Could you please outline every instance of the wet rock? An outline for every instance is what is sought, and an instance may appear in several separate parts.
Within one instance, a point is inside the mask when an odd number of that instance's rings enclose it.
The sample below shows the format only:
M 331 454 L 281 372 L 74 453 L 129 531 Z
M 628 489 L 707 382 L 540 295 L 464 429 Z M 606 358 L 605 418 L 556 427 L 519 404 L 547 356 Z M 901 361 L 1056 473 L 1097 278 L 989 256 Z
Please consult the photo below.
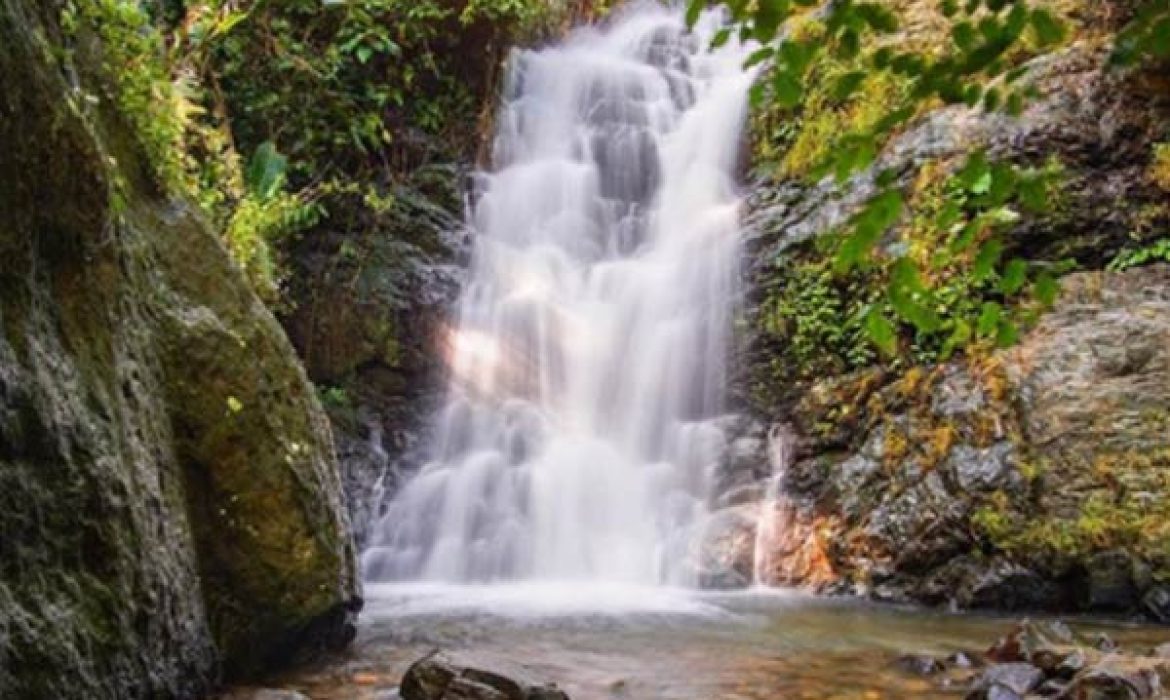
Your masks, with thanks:
M 1170 623 L 1170 587 L 1159 585 L 1146 592 L 1142 599 L 1142 608 L 1147 615 L 1152 619 L 1161 623 Z
M 1094 646 L 1098 651 L 1107 652 L 1112 652 L 1118 650 L 1118 645 L 1111 637 L 1104 633 L 1099 633 L 1094 640 Z
M 758 506 L 739 506 L 715 512 L 701 525 L 698 543 L 698 575 L 700 587 L 714 589 L 732 589 L 748 587 L 753 582 L 754 574 L 757 522 L 759 513 Z
M 1138 603 L 1138 590 L 1134 583 L 1132 558 L 1127 552 L 1120 550 L 1111 550 L 1094 555 L 1089 559 L 1086 565 L 1088 576 L 1088 607 L 1093 610 L 1110 611 L 1120 611 L 1134 609 Z
M 949 667 L 959 669 L 970 669 L 980 667 L 985 664 L 978 654 L 962 651 L 958 651 L 947 656 L 944 663 Z
M 1142 606 L 1156 619 L 1170 619 L 1170 590 L 1152 607 L 1143 601 L 1153 561 L 1131 563 L 1128 583 L 1116 568 L 1089 565 L 1096 548 L 1071 556 L 1055 556 L 1041 535 L 1035 547 L 1008 546 L 1008 537 L 1031 527 L 1033 533 L 1058 532 L 1090 502 L 1113 504 L 1127 514 L 1164 506 L 1165 490 L 1154 476 L 1167 466 L 1165 439 L 1170 423 L 1170 266 L 1152 265 L 1119 273 L 1089 272 L 1065 276 L 1060 301 L 1014 348 L 996 352 L 992 363 L 951 362 L 923 370 L 929 391 L 898 393 L 899 378 L 874 370 L 875 383 L 861 382 L 862 369 L 814 379 L 786 376 L 776 359 L 785 355 L 785 339 L 767 328 L 763 298 L 789 281 L 775 263 L 821 259 L 808 239 L 837 228 L 873 190 L 873 173 L 864 173 L 842 186 L 788 182 L 763 185 L 750 195 L 746 224 L 753 259 L 748 362 L 757 366 L 750 392 L 762 416 L 783 415 L 799 428 L 803 452 L 784 480 L 789 492 L 824 520 L 841 523 L 830 552 L 832 567 L 858 590 L 961 607 L 1128 610 Z M 1088 42 L 1080 42 L 1031 66 L 1041 96 L 1018 121 L 952 107 L 923 116 L 887 145 L 874 168 L 907 178 L 921 162 L 958 163 L 974 143 L 986 143 L 994 155 L 1032 162 L 1055 155 L 1067 166 L 1070 211 L 1055 217 L 1023 222 L 1006 236 L 1006 246 L 1029 259 L 1075 258 L 1087 269 L 1102 269 L 1135 229 L 1131 202 L 1157 203 L 1165 200 L 1142 171 L 1153 142 L 1163 140 L 1170 116 L 1166 95 L 1138 78 L 1101 70 L 1106 55 Z M 999 516 L 985 528 L 974 515 Z M 1156 543 L 1144 543 L 1134 551 L 1153 551 Z M 1119 127 L 1102 130 L 1103 119 Z M 1159 208 L 1160 223 L 1170 217 Z
M 402 700 L 569 700 L 568 696 L 554 685 L 533 680 L 525 670 L 505 663 L 492 661 L 490 670 L 484 660 L 442 652 L 435 652 L 415 662 L 406 672 L 400 686 Z
M 1063 657 L 1052 673 L 1055 677 L 1066 680 L 1070 680 L 1084 669 L 1087 664 L 1086 654 L 1081 649 L 1075 649 Z
M 1118 656 L 1112 655 L 1080 674 L 1068 685 L 1065 696 L 1079 700 L 1138 700 L 1146 698 L 1163 697 L 1161 680 L 1158 671 L 1149 667 L 1137 667 Z
M 1002 693 L 1006 691 L 1022 697 L 1040 684 L 1044 677 L 1043 671 L 1030 664 L 1024 663 L 1004 663 L 990 666 L 974 681 L 972 692 L 967 698 L 1000 697 L 992 694 L 996 692 Z
M 314 384 L 320 388 L 333 430 L 351 519 L 360 545 L 365 543 L 369 525 L 378 517 L 383 498 L 396 492 L 401 471 L 422 463 L 430 417 L 437 411 L 445 389 L 448 310 L 456 298 L 465 273 L 459 263 L 467 254 L 469 236 L 462 220 L 464 201 L 459 183 L 467 169 L 454 163 L 423 166 L 401 177 L 388 194 L 395 204 L 380 213 L 365 212 L 360 225 L 331 223 L 349 220 L 344 216 L 328 218 L 309 234 L 290 241 L 289 307 L 280 319 Z M 329 203 L 343 210 L 348 202 Z
M 763 501 L 767 495 L 768 487 L 767 483 L 752 483 L 735 487 L 716 498 L 715 507 L 720 509 L 751 504 L 757 504 Z
M 725 441 L 718 460 L 714 490 L 719 496 L 719 502 L 725 507 L 747 502 L 748 494 L 755 490 L 764 488 L 766 482 L 772 475 L 772 467 L 769 459 L 766 427 L 760 422 L 743 414 L 728 414 L 714 421 L 714 426 L 723 433 Z M 762 499 L 762 492 L 757 500 Z
M 1056 679 L 1047 679 L 1034 690 L 1034 694 L 1044 697 L 1057 697 L 1064 694 L 1067 687 L 1065 683 Z
M 930 655 L 922 654 L 910 654 L 899 657 L 894 663 L 895 667 L 902 671 L 913 675 L 922 676 L 929 676 L 941 673 L 945 670 L 944 664 L 934 657 Z
M 1066 647 L 1061 647 L 1054 643 L 1046 632 L 1048 625 L 1042 626 L 1025 620 L 1015 626 L 1011 632 L 997 640 L 987 651 L 987 658 L 999 662 L 1020 662 L 1030 664 L 1038 668 L 1047 675 L 1053 675 L 1067 658 L 1080 652 L 1074 649 L 1071 653 Z

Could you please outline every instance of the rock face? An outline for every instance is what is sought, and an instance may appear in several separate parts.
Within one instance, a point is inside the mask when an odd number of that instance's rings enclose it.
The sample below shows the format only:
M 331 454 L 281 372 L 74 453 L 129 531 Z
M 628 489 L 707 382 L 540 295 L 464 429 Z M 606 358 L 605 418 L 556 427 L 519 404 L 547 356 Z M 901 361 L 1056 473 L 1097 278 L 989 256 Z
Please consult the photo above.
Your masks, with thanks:
M 979 362 L 957 363 L 912 373 L 872 395 L 867 403 L 869 428 L 855 454 L 827 453 L 800 460 L 787 475 L 788 492 L 806 500 L 805 521 L 816 517 L 832 531 L 829 558 L 836 573 L 853 588 L 883 597 L 976 607 L 1138 610 L 1144 597 L 1157 601 L 1152 573 L 1166 570 L 1156 523 L 1169 506 L 1162 474 L 1168 464 L 1164 437 L 1170 433 L 1170 266 L 1158 265 L 1117 273 L 1081 273 L 1066 277 L 1064 294 L 1054 310 L 1015 347 Z M 815 402 L 805 402 L 799 410 L 811 443 L 835 435 L 832 419 L 815 412 Z
M 168 198 L 152 180 L 133 134 L 109 106 L 102 83 L 100 47 L 82 43 L 77 59 L 79 88 L 71 87 L 48 42 L 58 41 L 55 10 L 27 0 L 1 0 L 0 5 L 0 74 L 6 76 L 0 111 L 0 380 L 0 696 L 25 698 L 192 697 L 204 694 L 223 671 L 236 677 L 255 673 L 311 648 L 348 642 L 358 600 L 353 549 L 325 418 L 286 337 L 187 203 Z M 84 89 L 100 96 L 100 102 L 82 99 Z
M 522 669 L 509 668 L 504 671 L 487 670 L 480 661 L 440 652 L 435 652 L 414 663 L 404 676 L 400 688 L 402 700 L 569 700 L 568 696 L 554 685 L 534 681 Z M 492 668 L 500 668 L 494 662 Z
M 426 425 L 442 394 L 446 367 L 443 361 L 446 323 L 461 282 L 460 262 L 466 247 L 466 232 L 460 220 L 463 204 L 458 189 L 461 170 L 454 166 L 430 166 L 417 169 L 395 191 L 393 208 L 364 224 L 361 232 L 323 229 L 303 237 L 293 254 L 293 310 L 282 320 L 314 383 L 323 388 L 326 408 L 333 424 L 344 483 L 359 544 L 364 538 L 366 525 L 376 513 L 380 492 L 395 490 L 402 465 L 420 465 Z
M 1166 467 L 1170 465 L 1170 268 L 1160 264 L 1119 273 L 1099 271 L 1152 216 L 1155 230 L 1166 230 L 1166 196 L 1145 173 L 1153 145 L 1170 126 L 1170 105 L 1152 76 L 1107 70 L 1102 50 L 1087 40 L 1035 61 L 1030 71 L 1040 97 L 1019 120 L 952 107 L 930 113 L 887 145 L 874 169 L 839 188 L 828 181 L 814 185 L 792 182 L 762 184 L 753 191 L 747 217 L 752 253 L 745 327 L 736 392 L 761 424 L 791 423 L 797 429 L 797 460 L 784 476 L 789 530 L 802 531 L 828 564 L 811 575 L 785 567 L 791 539 L 779 538 L 763 548 L 778 554 L 765 579 L 883 598 L 975 607 L 1081 609 L 1166 615 L 1170 594 L 1153 583 L 1170 570 L 1163 522 L 1170 509 Z M 840 225 L 873 191 L 873 174 L 887 168 L 907 179 L 917 163 L 951 163 L 980 144 L 996 156 L 1031 164 L 1056 156 L 1065 167 L 1060 212 L 1021 223 L 1004 238 L 1012 254 L 1035 260 L 1073 259 L 1089 271 L 1066 276 L 1058 305 L 1012 349 L 929 366 L 877 366 L 812 378 L 785 372 L 784 333 L 765 330 L 763 297 L 786 283 L 778 263 L 811 255 L 809 240 Z

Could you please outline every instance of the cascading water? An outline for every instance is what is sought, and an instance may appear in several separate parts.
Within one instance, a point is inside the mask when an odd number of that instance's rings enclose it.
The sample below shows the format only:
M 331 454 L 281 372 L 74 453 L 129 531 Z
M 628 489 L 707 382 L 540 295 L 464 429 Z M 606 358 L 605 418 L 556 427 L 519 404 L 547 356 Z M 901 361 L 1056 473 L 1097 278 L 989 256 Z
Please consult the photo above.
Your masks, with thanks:
M 450 338 L 452 386 L 439 420 L 432 460 L 391 500 L 362 559 L 365 577 L 373 581 L 426 580 L 461 582 L 544 579 L 687 585 L 696 582 L 688 556 L 690 531 L 705 513 L 711 472 L 724 441 L 714 419 L 721 414 L 739 252 L 738 201 L 734 177 L 751 76 L 742 68 L 747 49 L 732 42 L 716 51 L 707 49 L 719 18 L 710 13 L 689 33 L 679 12 L 648 6 L 630 12 L 606 31 L 582 30 L 554 49 L 517 52 L 511 60 L 493 153 L 496 171 L 485 174 L 471 218 L 476 237 L 470 276 Z

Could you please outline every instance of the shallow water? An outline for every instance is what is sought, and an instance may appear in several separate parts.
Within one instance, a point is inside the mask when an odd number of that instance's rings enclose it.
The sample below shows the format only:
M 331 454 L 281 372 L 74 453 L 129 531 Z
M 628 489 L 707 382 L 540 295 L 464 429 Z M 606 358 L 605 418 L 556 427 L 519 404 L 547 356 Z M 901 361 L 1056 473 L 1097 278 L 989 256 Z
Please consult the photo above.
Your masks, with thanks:
M 920 652 L 941 655 L 963 650 L 980 651 L 1008 630 L 1018 618 L 959 614 L 812 597 L 801 593 L 766 590 L 719 594 L 659 588 L 560 584 L 519 584 L 511 586 L 372 586 L 367 591 L 369 600 L 353 652 L 282 681 L 318 700 L 392 699 L 401 675 L 414 660 L 436 648 L 472 653 L 486 664 L 523 665 L 537 677 L 557 682 L 575 700 L 774 700 L 780 698 L 962 698 L 962 688 L 941 688 L 937 681 L 913 677 L 892 666 L 898 655 Z M 1077 633 L 1091 635 L 1104 631 L 1128 649 L 1142 650 L 1170 639 L 1170 630 L 1096 619 L 1066 619 Z

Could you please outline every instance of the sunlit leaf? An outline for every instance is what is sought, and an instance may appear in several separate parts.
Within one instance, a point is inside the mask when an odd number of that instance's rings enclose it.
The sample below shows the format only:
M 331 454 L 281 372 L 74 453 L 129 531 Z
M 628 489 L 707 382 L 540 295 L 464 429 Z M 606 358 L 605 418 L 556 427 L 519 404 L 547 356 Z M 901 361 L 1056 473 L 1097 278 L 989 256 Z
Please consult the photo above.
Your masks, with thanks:
M 882 313 L 872 306 L 865 315 L 864 324 L 867 336 L 881 352 L 887 356 L 893 356 L 897 349 L 896 332 L 893 323 Z

